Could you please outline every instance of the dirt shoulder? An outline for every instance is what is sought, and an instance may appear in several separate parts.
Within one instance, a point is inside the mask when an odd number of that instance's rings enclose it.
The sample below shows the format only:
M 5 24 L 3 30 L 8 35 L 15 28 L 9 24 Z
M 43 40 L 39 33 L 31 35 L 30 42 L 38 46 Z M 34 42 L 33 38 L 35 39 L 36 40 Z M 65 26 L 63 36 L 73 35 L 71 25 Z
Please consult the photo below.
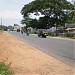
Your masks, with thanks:
M 39 50 L 34 47 L 33 47 L 22 41 L 13 36 L 6 32 L 5 32 L 1 34 L 0 32 L 0 62 L 2 62 L 2 61 L 6 63 L 7 64 L 9 64 L 11 68 L 14 72 L 16 75 L 27 75 L 25 74 L 32 75 L 74 75 L 74 68 L 73 68 L 70 66 L 58 60 L 53 57 L 50 56 Z

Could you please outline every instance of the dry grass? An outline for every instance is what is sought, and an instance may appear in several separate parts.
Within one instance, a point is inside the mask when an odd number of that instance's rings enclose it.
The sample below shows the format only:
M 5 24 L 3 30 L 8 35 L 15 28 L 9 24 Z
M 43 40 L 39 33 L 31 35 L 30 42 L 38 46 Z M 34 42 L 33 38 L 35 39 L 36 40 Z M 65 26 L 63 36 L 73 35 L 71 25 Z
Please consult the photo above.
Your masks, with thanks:
M 4 33 L 0 35 L 0 61 L 4 61 L 7 65 L 8 63 L 12 69 L 13 70 L 14 70 L 15 75 L 24 75 L 28 74 L 35 75 L 74 75 L 74 68 L 73 68 L 70 66 L 52 57 L 37 49 L 18 39 L 11 35 L 6 32 L 4 32 Z

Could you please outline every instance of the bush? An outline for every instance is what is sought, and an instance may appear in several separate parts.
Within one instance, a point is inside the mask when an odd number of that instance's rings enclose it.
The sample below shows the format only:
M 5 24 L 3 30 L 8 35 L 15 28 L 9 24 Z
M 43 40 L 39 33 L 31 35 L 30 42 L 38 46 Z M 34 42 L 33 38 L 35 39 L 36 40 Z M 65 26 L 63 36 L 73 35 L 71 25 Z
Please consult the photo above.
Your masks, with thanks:
M 0 75 L 13 75 L 12 71 L 9 69 L 9 67 L 2 62 L 0 62 Z
M 65 33 L 64 36 L 67 37 L 73 37 L 75 35 L 70 33 Z
M 49 37 L 50 36 L 54 36 L 54 32 L 48 32 Z

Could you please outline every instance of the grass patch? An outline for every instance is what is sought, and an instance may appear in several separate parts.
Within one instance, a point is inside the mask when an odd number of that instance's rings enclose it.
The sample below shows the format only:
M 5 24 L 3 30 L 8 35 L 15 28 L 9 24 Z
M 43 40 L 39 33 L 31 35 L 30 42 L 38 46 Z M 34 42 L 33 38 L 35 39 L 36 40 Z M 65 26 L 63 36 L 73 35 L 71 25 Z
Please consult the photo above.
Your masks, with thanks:
M 2 62 L 0 62 L 0 75 L 13 75 L 13 73 L 10 69 L 8 65 L 4 65 L 6 64 Z

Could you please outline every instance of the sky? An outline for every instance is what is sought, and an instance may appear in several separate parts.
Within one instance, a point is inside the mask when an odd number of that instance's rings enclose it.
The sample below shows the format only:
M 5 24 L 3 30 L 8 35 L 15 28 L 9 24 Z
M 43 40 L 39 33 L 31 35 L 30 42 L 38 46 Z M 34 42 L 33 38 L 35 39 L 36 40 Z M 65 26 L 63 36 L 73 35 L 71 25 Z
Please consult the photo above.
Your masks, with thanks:
M 31 2 L 32 1 L 34 0 L 0 0 L 0 26 L 1 24 L 1 19 L 2 21 L 2 25 L 9 26 L 9 25 L 14 26 L 12 25 L 17 24 L 21 25 L 20 22 L 22 20 L 22 16 L 20 12 L 21 12 L 21 10 L 25 4 L 27 4 Z M 70 1 L 72 0 L 67 0 Z M 33 15 L 32 16 L 33 18 Z

